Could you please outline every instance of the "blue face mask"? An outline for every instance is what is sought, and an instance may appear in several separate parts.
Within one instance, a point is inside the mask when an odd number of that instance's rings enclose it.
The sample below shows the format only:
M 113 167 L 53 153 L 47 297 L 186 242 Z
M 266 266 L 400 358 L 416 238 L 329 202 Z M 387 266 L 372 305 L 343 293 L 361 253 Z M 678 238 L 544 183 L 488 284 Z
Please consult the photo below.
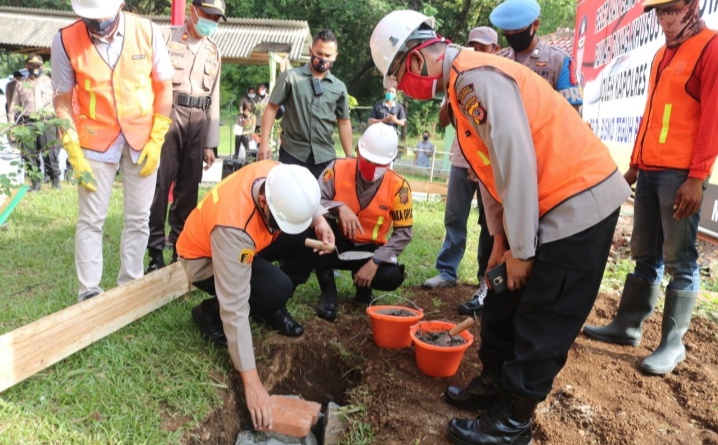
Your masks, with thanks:
M 195 32 L 202 37 L 208 37 L 212 35 L 218 27 L 218 23 L 214 21 L 197 16 L 198 21 L 195 24 Z
M 386 92 L 385 94 L 385 98 L 387 101 L 391 101 L 395 99 L 396 95 L 395 94 L 390 92 Z

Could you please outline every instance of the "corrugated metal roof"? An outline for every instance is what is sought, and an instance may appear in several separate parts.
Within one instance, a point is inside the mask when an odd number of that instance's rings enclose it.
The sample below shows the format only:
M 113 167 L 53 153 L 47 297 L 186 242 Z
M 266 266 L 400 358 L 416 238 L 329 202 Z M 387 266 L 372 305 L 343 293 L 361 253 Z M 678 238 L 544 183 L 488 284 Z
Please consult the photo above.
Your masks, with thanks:
M 217 42 L 225 63 L 255 64 L 266 63 L 270 51 L 288 56 L 289 60 L 293 62 L 307 61 L 312 38 L 307 21 L 228 18 L 227 22 L 221 22 L 213 38 Z M 59 29 L 72 23 L 78 17 L 71 12 L 22 8 L 0 7 L 0 46 L 15 48 L 23 48 L 48 53 L 53 38 Z M 171 23 L 169 17 L 151 17 L 159 26 L 167 26 Z

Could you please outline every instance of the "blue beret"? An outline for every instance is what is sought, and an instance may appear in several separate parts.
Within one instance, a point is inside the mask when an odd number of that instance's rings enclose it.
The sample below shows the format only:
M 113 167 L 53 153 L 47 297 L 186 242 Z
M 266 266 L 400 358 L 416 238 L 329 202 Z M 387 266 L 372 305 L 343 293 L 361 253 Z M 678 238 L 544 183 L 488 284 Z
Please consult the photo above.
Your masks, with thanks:
M 539 17 L 540 11 L 540 6 L 536 0 L 507 0 L 494 8 L 489 17 L 492 24 L 499 29 L 511 31 L 526 28 Z

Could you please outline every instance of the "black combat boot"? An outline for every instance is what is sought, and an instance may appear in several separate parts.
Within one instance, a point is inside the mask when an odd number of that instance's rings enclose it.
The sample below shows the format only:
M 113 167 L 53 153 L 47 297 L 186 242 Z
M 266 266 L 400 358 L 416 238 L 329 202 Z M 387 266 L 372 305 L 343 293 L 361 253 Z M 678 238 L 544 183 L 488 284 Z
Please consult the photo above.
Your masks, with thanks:
M 326 269 L 322 270 L 316 270 L 316 274 L 319 285 L 321 291 L 320 300 L 315 309 L 317 316 L 333 323 L 336 318 L 337 314 L 336 299 L 337 301 L 337 290 L 334 275 L 334 271 L 331 269 Z
M 493 408 L 485 412 L 475 419 L 452 419 L 447 425 L 447 433 L 452 443 L 463 445 L 495 445 L 499 444 L 528 445 L 532 442 L 531 428 L 532 424 L 532 418 L 539 400 L 525 398 L 512 393 L 504 393 L 498 404 Z
M 149 261 L 147 269 L 145 270 L 145 274 L 158 270 L 162 268 L 166 265 L 164 261 L 163 252 L 161 249 L 157 249 L 149 248 L 148 251 Z
M 192 317 L 199 330 L 203 337 L 221 348 L 227 348 L 227 339 L 223 329 L 220 313 L 218 298 L 214 297 L 203 301 L 192 309 Z
M 373 293 L 371 287 L 356 287 L 355 301 L 360 304 L 367 305 L 371 304 L 374 298 Z
M 501 398 L 503 392 L 498 375 L 493 376 L 483 372 L 482 374 L 472 379 L 468 386 L 464 387 L 454 386 L 449 386 L 445 391 L 444 395 L 447 402 L 459 408 L 471 411 L 477 411 L 489 409 L 495 406 Z
M 286 308 L 285 306 L 273 312 L 263 316 L 263 321 L 279 332 L 279 334 L 290 337 L 298 337 L 304 334 L 304 328 L 295 320 L 293 318 Z

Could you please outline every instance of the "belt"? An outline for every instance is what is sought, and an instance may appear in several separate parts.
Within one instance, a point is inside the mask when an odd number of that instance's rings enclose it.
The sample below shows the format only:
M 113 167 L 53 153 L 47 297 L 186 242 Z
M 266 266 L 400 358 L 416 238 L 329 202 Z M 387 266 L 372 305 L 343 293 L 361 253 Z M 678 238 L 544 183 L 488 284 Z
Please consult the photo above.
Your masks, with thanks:
M 201 97 L 191 96 L 186 94 L 180 93 L 174 93 L 174 102 L 178 105 L 186 107 L 204 109 L 208 101 L 208 97 Z

